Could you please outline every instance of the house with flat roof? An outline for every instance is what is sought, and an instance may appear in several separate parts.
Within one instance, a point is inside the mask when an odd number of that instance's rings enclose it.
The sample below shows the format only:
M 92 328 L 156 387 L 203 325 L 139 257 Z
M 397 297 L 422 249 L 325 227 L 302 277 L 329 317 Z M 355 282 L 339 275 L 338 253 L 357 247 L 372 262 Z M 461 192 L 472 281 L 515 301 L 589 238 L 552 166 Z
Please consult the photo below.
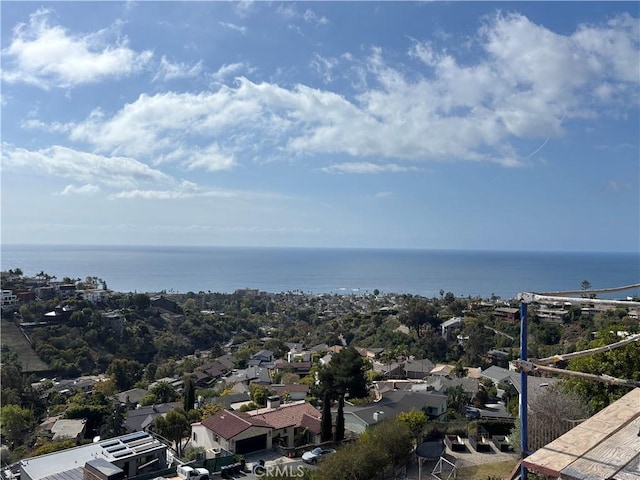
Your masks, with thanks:
M 131 478 L 167 469 L 167 446 L 146 432 L 136 432 L 130 434 L 95 443 L 88 444 L 43 455 L 23 459 L 19 463 L 20 480 L 82 480 L 88 478 Z M 91 473 L 110 471 L 114 477 L 91 477 Z
M 455 317 L 445 321 L 441 323 L 441 333 L 443 338 L 447 341 L 451 340 L 453 335 L 454 330 L 461 328 L 463 324 L 463 317 Z

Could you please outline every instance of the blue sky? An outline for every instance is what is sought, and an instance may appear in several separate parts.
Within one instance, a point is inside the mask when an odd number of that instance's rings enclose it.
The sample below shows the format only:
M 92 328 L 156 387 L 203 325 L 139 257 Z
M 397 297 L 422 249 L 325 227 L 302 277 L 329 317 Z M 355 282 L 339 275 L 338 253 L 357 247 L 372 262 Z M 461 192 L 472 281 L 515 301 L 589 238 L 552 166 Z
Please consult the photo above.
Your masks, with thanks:
M 2 82 L 2 243 L 285 246 L 588 251 L 638 251 L 640 243 L 640 47 L 638 2 L 188 2 L 1 2 Z

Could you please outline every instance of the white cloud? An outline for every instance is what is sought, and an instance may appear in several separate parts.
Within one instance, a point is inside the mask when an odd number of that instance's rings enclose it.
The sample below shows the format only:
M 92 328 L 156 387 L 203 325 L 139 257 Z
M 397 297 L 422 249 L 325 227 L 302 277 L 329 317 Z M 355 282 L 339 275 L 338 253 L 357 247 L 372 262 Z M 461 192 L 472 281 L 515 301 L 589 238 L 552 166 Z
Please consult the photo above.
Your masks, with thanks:
M 202 72 L 203 66 L 202 60 L 192 65 L 178 62 L 176 63 L 171 63 L 163 54 L 158 71 L 152 81 L 157 81 L 159 80 L 164 81 L 183 78 L 188 78 L 197 76 Z
M 239 72 L 243 70 L 250 72 L 254 71 L 251 67 L 243 63 L 233 63 L 231 64 L 225 64 L 220 67 L 215 73 L 211 75 L 212 78 L 215 82 L 220 83 L 224 82 L 228 77 L 233 77 Z
M 376 164 L 368 162 L 349 162 L 345 163 L 336 164 L 321 168 L 320 170 L 326 173 L 341 173 L 364 174 L 395 173 L 402 173 L 410 171 L 417 171 L 417 167 L 405 167 L 395 164 Z
M 248 191 L 214 188 L 203 188 L 192 182 L 184 181 L 174 188 L 162 190 L 149 190 L 135 189 L 121 191 L 111 196 L 111 198 L 124 199 L 132 199 L 136 198 L 148 200 L 170 200 L 181 199 L 204 198 L 235 199 L 243 200 L 266 199 L 286 199 L 287 197 L 277 193 Z
M 393 196 L 393 193 L 388 191 L 383 191 L 375 194 L 375 198 L 389 198 Z
M 9 46 L 2 50 L 3 62 L 2 80 L 12 83 L 27 83 L 46 89 L 53 87 L 68 88 L 83 84 L 94 83 L 108 78 L 128 76 L 145 69 L 153 55 L 151 51 L 137 52 L 129 48 L 126 38 L 109 43 L 108 38 L 114 36 L 117 26 L 102 30 L 96 33 L 71 35 L 64 27 L 49 24 L 50 10 L 40 9 L 31 15 L 28 24 L 19 24 L 14 30 Z
M 187 157 L 181 164 L 188 170 L 192 170 L 202 168 L 211 171 L 230 170 L 236 163 L 234 157 L 223 152 L 216 142 L 205 148 L 194 149 L 188 153 Z
M 171 177 L 134 159 L 123 157 L 107 157 L 85 152 L 81 152 L 63 146 L 54 146 L 36 151 L 32 151 L 3 144 L 2 153 L 2 168 L 10 170 L 15 169 L 28 169 L 34 172 L 73 179 L 77 181 L 94 185 L 104 185 L 112 188 L 133 187 L 145 182 L 171 182 Z
M 325 84 L 331 83 L 334 79 L 334 71 L 339 64 L 339 60 L 335 58 L 325 57 L 317 53 L 315 53 L 310 63 L 311 68 L 317 72 L 323 79 Z
M 220 25 L 228 29 L 239 32 L 242 36 L 246 35 L 247 29 L 247 28 L 243 26 L 239 26 L 232 23 L 226 22 L 218 22 L 219 24 Z
M 73 195 L 92 195 L 97 193 L 101 190 L 99 186 L 91 184 L 87 184 L 80 186 L 73 185 L 69 184 L 58 194 L 62 196 Z
M 410 72 L 405 64 L 401 70 L 386 64 L 383 50 L 375 47 L 365 62 L 354 61 L 353 56 L 342 56 L 357 67 L 359 90 L 352 99 L 331 91 L 300 85 L 286 87 L 267 82 L 257 83 L 240 76 L 233 85 L 220 84 L 215 91 L 145 94 L 110 117 L 97 109 L 84 122 L 54 127 L 69 130 L 71 140 L 86 142 L 102 153 L 177 162 L 185 168 L 219 169 L 232 167 L 239 158 L 266 160 L 269 156 L 289 157 L 348 155 L 358 160 L 325 167 L 325 171 L 351 173 L 391 172 L 406 169 L 388 159 L 419 162 L 461 160 L 495 162 L 505 166 L 517 166 L 526 162 L 531 150 L 519 152 L 515 146 L 520 139 L 544 142 L 562 135 L 572 120 L 593 118 L 603 105 L 622 112 L 638 103 L 638 78 L 632 78 L 631 71 L 638 66 L 637 20 L 624 16 L 600 26 L 579 27 L 573 35 L 559 35 L 518 15 L 498 15 L 486 21 L 477 36 L 478 46 L 485 52 L 470 63 L 428 43 L 415 42 L 408 53 L 416 68 Z M 204 156 L 183 146 L 189 144 L 216 146 Z M 221 67 L 219 79 L 240 69 L 239 63 Z M 333 60 L 315 56 L 316 61 L 331 67 Z M 290 6 L 283 6 L 282 12 L 295 12 Z M 606 82 L 608 94 L 601 93 Z
M 302 18 L 308 23 L 312 23 L 318 25 L 326 25 L 330 22 L 326 17 L 322 16 L 318 16 L 313 10 L 308 9 L 302 14 Z

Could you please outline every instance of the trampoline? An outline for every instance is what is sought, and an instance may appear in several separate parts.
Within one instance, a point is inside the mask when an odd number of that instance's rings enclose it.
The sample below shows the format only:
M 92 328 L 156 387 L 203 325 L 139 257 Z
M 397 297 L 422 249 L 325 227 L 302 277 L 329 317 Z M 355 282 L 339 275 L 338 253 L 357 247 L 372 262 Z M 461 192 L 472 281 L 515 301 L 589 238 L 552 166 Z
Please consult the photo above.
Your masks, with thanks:
M 417 455 L 419 464 L 419 473 L 418 480 L 421 480 L 422 470 L 422 464 L 425 460 L 428 462 L 436 462 L 431 472 L 431 476 L 438 479 L 441 479 L 440 474 L 445 473 L 447 474 L 447 479 L 456 478 L 457 472 L 455 465 L 444 457 L 446 448 L 444 442 L 444 438 L 437 437 L 427 439 L 415 449 L 415 454 Z M 450 468 L 443 469 L 444 464 L 448 465 Z

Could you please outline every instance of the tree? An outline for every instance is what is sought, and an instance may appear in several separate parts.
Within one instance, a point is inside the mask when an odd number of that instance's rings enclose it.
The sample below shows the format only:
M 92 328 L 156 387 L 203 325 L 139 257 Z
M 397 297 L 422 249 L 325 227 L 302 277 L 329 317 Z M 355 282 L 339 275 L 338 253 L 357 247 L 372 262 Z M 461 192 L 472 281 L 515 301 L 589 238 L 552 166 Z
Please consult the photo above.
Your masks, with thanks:
M 143 365 L 136 361 L 124 359 L 114 359 L 107 369 L 107 373 L 111 375 L 117 387 L 121 391 L 129 390 L 141 377 L 143 369 Z
M 427 300 L 419 297 L 409 297 L 405 309 L 400 316 L 400 321 L 410 329 L 415 330 L 418 337 L 422 337 L 422 328 L 426 325 L 436 326 L 439 324 L 438 311 L 436 307 Z
M 180 457 L 182 452 L 182 439 L 190 436 L 190 432 L 191 420 L 187 414 L 183 409 L 174 409 L 167 413 L 166 416 L 157 416 L 155 419 L 155 429 L 157 433 L 174 443 L 177 456 Z
M 451 372 L 454 377 L 461 378 L 466 377 L 468 373 L 468 369 L 464 367 L 464 365 L 461 359 L 456 362 L 454 367 L 452 371 Z
M 447 401 L 448 407 L 458 412 L 460 412 L 464 406 L 468 404 L 470 395 L 465 391 L 462 385 L 455 385 L 447 388 L 445 392 L 447 396 Z
M 529 449 L 534 450 L 538 449 L 554 440 L 572 428 L 581 420 L 591 416 L 591 411 L 589 407 L 578 394 L 565 389 L 561 382 L 544 388 L 542 392 L 529 397 L 528 420 L 528 431 Z
M 368 388 L 365 376 L 365 362 L 354 347 L 346 347 L 332 357 L 331 361 L 327 367 L 331 372 L 336 390 L 338 396 L 343 395 L 349 395 L 350 398 L 365 398 L 368 394 Z
M 263 407 L 267 404 L 267 399 L 273 392 L 264 386 L 259 384 L 254 383 L 249 386 L 249 393 L 252 401 L 259 406 Z
M 570 370 L 602 375 L 608 375 L 623 379 L 640 379 L 640 349 L 634 342 L 622 347 L 606 352 L 571 359 L 568 366 Z M 565 380 L 569 389 L 582 397 L 584 403 L 588 403 L 593 411 L 599 411 L 628 392 L 628 387 L 616 386 L 600 382 L 580 378 L 570 377 Z M 620 341 L 613 331 L 606 329 L 598 332 L 597 338 L 589 344 L 589 348 L 601 347 Z
M 11 446 L 16 446 L 20 444 L 25 435 L 35 423 L 35 420 L 32 411 L 13 404 L 3 406 L 0 411 L 0 427 L 2 430 L 2 434 L 9 442 Z
M 345 435 L 344 407 L 344 395 L 340 395 L 338 399 L 338 405 L 336 421 L 335 434 L 335 439 L 338 443 L 343 440 Z
M 199 406 L 198 410 L 200 414 L 200 419 L 205 419 L 210 417 L 223 410 L 224 410 L 225 406 L 223 403 L 217 402 L 208 402 Z
M 191 377 L 187 376 L 185 383 L 184 390 L 184 398 L 183 400 L 184 410 L 187 411 L 194 409 L 195 401 L 195 386 L 193 381 Z
M 427 424 L 428 419 L 424 411 L 413 408 L 407 412 L 400 412 L 397 416 L 398 423 L 405 425 L 408 429 L 416 445 L 420 443 L 422 438 L 422 434 Z
M 331 403 L 331 393 L 327 388 L 323 394 L 322 406 L 321 429 L 321 441 L 326 442 L 332 440 L 332 432 L 333 424 L 332 426 Z
M 172 402 L 177 400 L 179 396 L 178 392 L 168 382 L 160 381 L 154 386 L 150 390 L 150 394 L 152 394 L 155 400 L 154 403 L 165 403 Z

